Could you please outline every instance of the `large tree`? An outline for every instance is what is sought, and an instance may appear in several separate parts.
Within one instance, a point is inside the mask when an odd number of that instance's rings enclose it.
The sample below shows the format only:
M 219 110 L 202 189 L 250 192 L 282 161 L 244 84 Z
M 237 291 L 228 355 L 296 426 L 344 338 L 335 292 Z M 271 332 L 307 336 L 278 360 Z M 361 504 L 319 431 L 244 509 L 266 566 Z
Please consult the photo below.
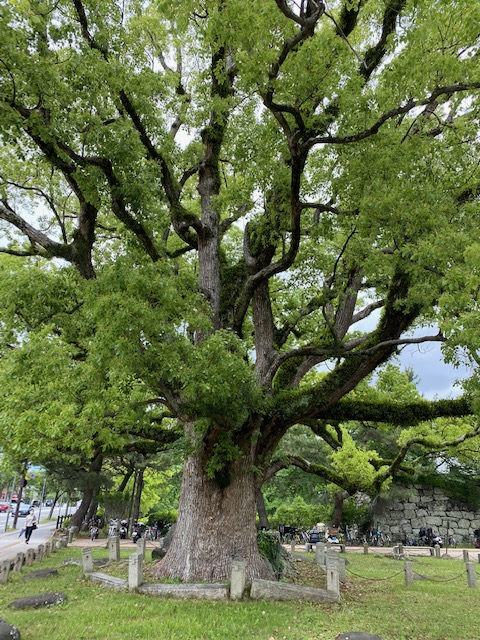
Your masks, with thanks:
M 3 2 L 0 8 L 0 128 L 2 139 L 0 217 L 6 237 L 1 250 L 30 261 L 31 268 L 46 268 L 41 258 L 54 259 L 59 277 L 72 265 L 83 280 L 81 300 L 67 312 L 83 314 L 92 331 L 81 334 L 81 349 L 103 369 L 112 366 L 112 384 L 142 384 L 142 401 L 161 408 L 184 426 L 186 456 L 177 529 L 169 551 L 158 567 L 161 574 L 188 579 L 226 578 L 233 556 L 244 556 L 249 577 L 270 573 L 256 547 L 255 498 L 265 468 L 282 437 L 294 424 L 305 424 L 321 437 L 326 421 L 371 420 L 412 425 L 437 416 L 460 416 L 471 411 L 467 399 L 406 404 L 360 402 L 349 395 L 358 384 L 406 344 L 453 339 L 455 349 L 462 345 L 455 318 L 465 323 L 477 292 L 478 188 L 478 29 L 480 7 L 469 0 L 365 0 L 324 3 L 318 0 L 216 0 L 168 2 L 94 0 Z M 76 338 L 44 317 L 48 339 L 72 345 Z M 416 334 L 411 331 L 437 323 L 439 330 Z M 25 348 L 18 334 L 12 350 Z

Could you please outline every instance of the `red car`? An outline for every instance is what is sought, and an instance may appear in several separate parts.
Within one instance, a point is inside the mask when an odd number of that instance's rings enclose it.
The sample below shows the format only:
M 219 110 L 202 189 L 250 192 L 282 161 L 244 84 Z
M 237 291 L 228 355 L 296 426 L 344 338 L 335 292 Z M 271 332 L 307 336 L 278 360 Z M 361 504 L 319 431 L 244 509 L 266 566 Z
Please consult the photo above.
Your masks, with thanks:
M 7 512 L 10 506 L 9 503 L 4 502 L 0 502 L 0 512 Z

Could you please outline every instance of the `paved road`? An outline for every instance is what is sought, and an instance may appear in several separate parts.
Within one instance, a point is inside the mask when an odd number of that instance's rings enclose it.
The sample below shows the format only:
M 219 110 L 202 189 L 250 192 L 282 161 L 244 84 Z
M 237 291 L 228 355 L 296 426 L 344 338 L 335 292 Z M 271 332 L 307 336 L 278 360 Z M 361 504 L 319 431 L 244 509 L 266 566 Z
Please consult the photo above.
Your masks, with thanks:
M 37 529 L 33 532 L 29 544 L 26 544 L 24 536 L 18 538 L 22 525 L 19 519 L 20 526 L 17 530 L 0 533 L 0 560 L 14 558 L 18 552 L 27 550 L 31 546 L 35 547 L 48 541 L 55 529 L 55 525 L 51 522 L 39 525 Z

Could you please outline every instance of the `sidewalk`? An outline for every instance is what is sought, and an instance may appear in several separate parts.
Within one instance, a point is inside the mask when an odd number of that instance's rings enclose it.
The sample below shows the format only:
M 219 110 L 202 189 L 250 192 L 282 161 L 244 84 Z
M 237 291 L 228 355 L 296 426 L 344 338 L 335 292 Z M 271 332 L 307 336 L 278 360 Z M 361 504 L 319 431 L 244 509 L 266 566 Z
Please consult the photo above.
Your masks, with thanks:
M 85 547 L 98 548 L 107 548 L 108 542 L 108 538 L 100 538 L 92 541 L 89 537 L 77 537 L 68 545 L 71 547 L 77 547 L 81 548 Z M 136 548 L 136 544 L 130 539 L 120 539 L 120 549 L 126 549 L 134 551 Z M 158 544 L 158 541 L 146 540 L 146 550 L 155 548 Z

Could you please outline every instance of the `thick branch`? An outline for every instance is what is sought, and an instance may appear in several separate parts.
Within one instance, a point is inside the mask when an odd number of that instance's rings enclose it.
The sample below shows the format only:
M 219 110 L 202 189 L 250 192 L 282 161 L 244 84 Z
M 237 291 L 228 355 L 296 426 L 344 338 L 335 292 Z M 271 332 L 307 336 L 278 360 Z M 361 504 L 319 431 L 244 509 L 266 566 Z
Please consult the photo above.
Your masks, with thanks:
M 450 97 L 456 93 L 480 88 L 480 82 L 462 83 L 436 88 L 428 98 L 420 100 L 415 100 L 411 99 L 402 106 L 390 110 L 385 113 L 369 128 L 357 133 L 346 136 L 319 136 L 308 139 L 302 146 L 310 148 L 318 144 L 348 144 L 358 142 L 377 134 L 384 124 L 400 115 L 405 114 L 420 106 L 430 105 L 436 98 L 441 96 Z

